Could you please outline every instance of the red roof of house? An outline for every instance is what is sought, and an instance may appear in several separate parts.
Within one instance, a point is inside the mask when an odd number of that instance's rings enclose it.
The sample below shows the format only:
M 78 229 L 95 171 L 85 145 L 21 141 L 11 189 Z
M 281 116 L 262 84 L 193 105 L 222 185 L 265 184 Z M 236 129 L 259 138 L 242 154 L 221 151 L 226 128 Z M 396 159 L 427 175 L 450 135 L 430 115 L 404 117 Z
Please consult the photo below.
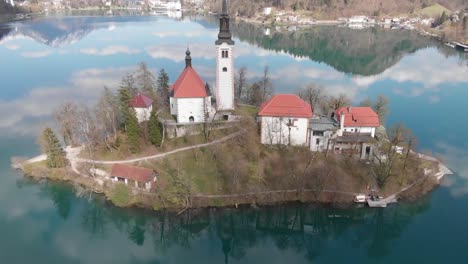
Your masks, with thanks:
M 146 108 L 150 107 L 153 103 L 153 99 L 150 98 L 142 94 L 139 93 L 129 102 L 129 106 L 135 108 Z
M 112 166 L 111 176 L 113 177 L 117 177 L 136 181 L 145 183 L 150 181 L 153 179 L 154 175 L 154 171 L 150 169 L 139 167 L 122 164 L 116 164 Z
M 181 74 L 177 80 L 171 87 L 172 92 L 174 98 L 203 98 L 208 96 L 205 88 L 205 84 L 196 72 L 191 66 L 187 66 Z
M 335 114 L 337 121 L 340 121 L 343 114 L 345 115 L 344 126 L 349 127 L 377 127 L 380 125 L 379 118 L 372 108 L 368 107 L 343 107 L 336 110 Z
M 293 94 L 278 94 L 275 95 L 261 106 L 259 113 L 259 116 L 268 116 L 291 117 L 300 117 L 309 118 L 313 115 L 312 111 L 312 107 L 298 96 Z

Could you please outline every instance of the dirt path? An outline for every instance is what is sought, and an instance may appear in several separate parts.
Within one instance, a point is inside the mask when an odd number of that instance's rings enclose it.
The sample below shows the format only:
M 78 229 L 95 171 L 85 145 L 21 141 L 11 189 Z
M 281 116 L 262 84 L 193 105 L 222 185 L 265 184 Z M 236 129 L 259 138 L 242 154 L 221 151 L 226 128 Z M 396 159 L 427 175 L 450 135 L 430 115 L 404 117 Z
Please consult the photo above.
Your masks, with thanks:
M 106 165 L 118 164 L 133 163 L 141 161 L 145 161 L 164 158 L 164 157 L 181 152 L 194 149 L 205 147 L 212 145 L 218 144 L 238 136 L 245 131 L 240 131 L 217 140 L 210 142 L 177 149 L 167 152 L 139 158 L 124 160 L 118 160 L 110 161 L 98 160 L 84 159 L 78 157 L 83 147 L 77 148 L 66 148 L 67 157 L 70 161 L 72 168 L 77 173 L 76 164 L 82 162 L 86 163 L 99 164 L 108 164 Z

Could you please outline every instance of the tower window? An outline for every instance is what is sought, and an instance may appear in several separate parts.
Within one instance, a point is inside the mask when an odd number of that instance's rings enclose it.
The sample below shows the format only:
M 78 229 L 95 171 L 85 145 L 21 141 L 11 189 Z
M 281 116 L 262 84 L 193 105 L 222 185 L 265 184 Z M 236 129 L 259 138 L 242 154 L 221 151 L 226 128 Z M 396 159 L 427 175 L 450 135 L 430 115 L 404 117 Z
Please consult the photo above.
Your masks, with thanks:
M 222 51 L 222 58 L 228 58 L 229 57 L 227 49 L 226 51 Z
M 223 67 L 222 71 L 225 72 L 227 72 L 227 67 Z

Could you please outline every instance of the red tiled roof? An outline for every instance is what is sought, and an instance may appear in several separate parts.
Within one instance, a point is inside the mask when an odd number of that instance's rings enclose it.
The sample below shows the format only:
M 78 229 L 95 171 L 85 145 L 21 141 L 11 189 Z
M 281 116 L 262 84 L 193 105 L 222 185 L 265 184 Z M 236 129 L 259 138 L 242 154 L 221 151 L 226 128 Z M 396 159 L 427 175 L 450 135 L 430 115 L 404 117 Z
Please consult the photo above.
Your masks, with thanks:
M 271 99 L 264 103 L 262 105 L 259 112 L 259 116 L 268 116 L 291 117 L 300 117 L 309 118 L 313 115 L 312 111 L 312 107 L 298 96 L 293 94 L 276 94 Z
M 174 98 L 203 98 L 208 96 L 205 88 L 205 84 L 196 72 L 191 66 L 187 66 L 181 74 L 177 80 L 171 87 L 172 92 Z
M 136 181 L 145 183 L 150 181 L 153 179 L 154 171 L 150 169 L 139 167 L 121 164 L 116 164 L 112 166 L 111 176 L 113 177 L 117 177 Z
M 130 108 L 131 107 L 138 108 L 147 108 L 153 104 L 153 100 L 150 98 L 142 94 L 138 93 L 129 103 Z
M 380 125 L 379 118 L 372 108 L 368 107 L 343 107 L 336 110 L 335 114 L 337 121 L 341 121 L 341 115 L 343 114 L 345 115 L 344 126 L 347 127 L 377 127 Z

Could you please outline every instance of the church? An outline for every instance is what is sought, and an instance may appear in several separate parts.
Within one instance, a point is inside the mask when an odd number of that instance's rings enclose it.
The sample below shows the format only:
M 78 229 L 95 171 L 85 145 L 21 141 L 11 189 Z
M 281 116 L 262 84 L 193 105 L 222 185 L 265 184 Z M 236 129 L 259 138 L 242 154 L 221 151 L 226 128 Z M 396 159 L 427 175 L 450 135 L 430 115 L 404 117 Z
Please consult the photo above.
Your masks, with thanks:
M 233 54 L 234 44 L 230 30 L 229 21 L 229 16 L 227 10 L 227 1 L 223 0 L 222 5 L 222 11 L 220 17 L 220 28 L 218 38 L 215 42 L 216 54 L 216 76 L 215 91 L 216 105 L 213 106 L 211 102 L 211 93 L 192 65 L 191 51 L 187 48 L 185 60 L 186 64 L 184 69 L 176 81 L 170 88 L 170 109 L 171 115 L 175 116 L 178 123 L 199 123 L 208 122 L 210 117 L 212 117 L 216 114 L 228 121 L 230 114 L 235 110 L 234 95 L 234 58 Z

